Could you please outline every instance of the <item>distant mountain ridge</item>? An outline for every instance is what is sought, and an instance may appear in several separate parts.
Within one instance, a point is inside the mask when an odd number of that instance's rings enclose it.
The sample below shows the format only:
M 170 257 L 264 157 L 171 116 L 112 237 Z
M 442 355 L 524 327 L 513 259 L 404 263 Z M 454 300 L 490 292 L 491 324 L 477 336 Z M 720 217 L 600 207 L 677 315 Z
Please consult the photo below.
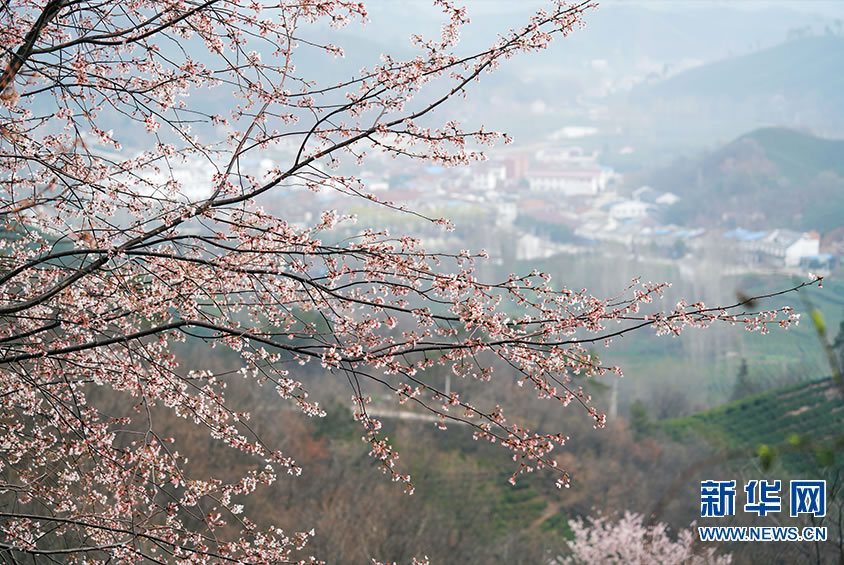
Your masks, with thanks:
M 830 35 L 800 38 L 752 53 L 711 63 L 690 69 L 661 81 L 644 85 L 634 90 L 634 95 L 656 96 L 665 98 L 683 96 L 719 97 L 723 95 L 738 97 L 759 95 L 802 94 L 809 90 L 817 91 L 830 99 L 844 100 L 844 44 L 844 37 Z
M 791 128 L 805 128 L 827 137 L 844 137 L 844 36 L 827 35 L 795 39 L 773 47 L 695 67 L 661 80 L 640 84 L 632 89 L 627 98 L 628 112 L 638 112 L 649 128 L 668 134 L 684 130 L 690 135 L 694 128 L 706 138 L 735 137 L 741 133 L 765 125 L 779 125 Z

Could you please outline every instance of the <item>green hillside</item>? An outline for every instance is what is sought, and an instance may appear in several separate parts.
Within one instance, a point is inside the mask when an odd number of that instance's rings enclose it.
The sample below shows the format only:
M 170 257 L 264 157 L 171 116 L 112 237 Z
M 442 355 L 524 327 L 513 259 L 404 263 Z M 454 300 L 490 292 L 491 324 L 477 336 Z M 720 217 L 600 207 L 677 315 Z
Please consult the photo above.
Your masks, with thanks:
M 799 182 L 810 180 L 822 172 L 832 172 L 844 178 L 844 140 L 833 140 L 816 137 L 804 132 L 783 128 L 761 128 L 741 137 L 725 149 L 726 154 L 736 145 L 749 142 L 757 145 L 769 161 L 776 165 L 778 171 L 790 181 Z
M 747 449 L 748 453 L 760 450 L 761 445 L 780 453 L 775 462 L 794 475 L 806 474 L 827 466 L 841 466 L 844 461 L 844 399 L 838 384 L 831 377 L 819 381 L 804 383 L 769 391 L 686 417 L 663 421 L 661 428 L 670 436 L 678 440 L 694 435 L 702 436 L 715 446 L 728 450 Z
M 804 132 L 783 128 L 761 128 L 746 134 L 714 151 L 695 159 L 688 159 L 651 173 L 646 180 L 653 187 L 679 194 L 683 199 L 667 211 L 666 220 L 677 224 L 727 227 L 740 226 L 753 229 L 789 228 L 800 230 L 816 230 L 823 233 L 841 226 L 844 213 L 844 140 L 823 139 Z

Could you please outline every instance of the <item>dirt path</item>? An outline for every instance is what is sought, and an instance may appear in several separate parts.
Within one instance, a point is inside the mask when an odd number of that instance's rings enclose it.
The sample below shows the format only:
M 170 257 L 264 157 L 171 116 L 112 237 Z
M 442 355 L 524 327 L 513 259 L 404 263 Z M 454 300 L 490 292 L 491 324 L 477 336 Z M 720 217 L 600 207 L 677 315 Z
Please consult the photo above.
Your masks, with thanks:
M 559 512 L 560 508 L 560 502 L 548 502 L 541 515 L 531 523 L 530 529 L 534 529 L 539 527 L 541 523 Z

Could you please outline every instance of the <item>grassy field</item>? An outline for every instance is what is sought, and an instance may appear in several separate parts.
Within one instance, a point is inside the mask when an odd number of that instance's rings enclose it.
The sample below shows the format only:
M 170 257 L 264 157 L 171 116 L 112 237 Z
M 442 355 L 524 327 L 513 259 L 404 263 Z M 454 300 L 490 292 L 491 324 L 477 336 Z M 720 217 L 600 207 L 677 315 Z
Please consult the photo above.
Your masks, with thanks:
M 656 392 L 676 387 L 689 395 L 691 407 L 701 410 L 723 404 L 730 399 L 742 359 L 746 361 L 751 379 L 756 382 L 761 390 L 799 381 L 806 382 L 831 373 L 827 357 L 809 313 L 810 306 L 819 310 L 825 319 L 827 343 L 833 340 L 844 317 L 844 280 L 839 271 L 826 279 L 822 289 L 808 288 L 762 301 L 757 308 L 769 309 L 789 306 L 802 316 L 800 322 L 786 331 L 774 326 L 767 335 L 745 331 L 741 323 L 733 327 L 719 323 L 705 330 L 691 329 L 679 337 L 656 337 L 651 329 L 642 329 L 615 340 L 610 348 L 594 347 L 605 363 L 622 366 L 625 376 L 619 390 L 620 414 L 635 398 L 644 399 Z M 540 270 L 551 273 L 556 281 L 575 289 L 586 287 L 598 297 L 613 295 L 635 276 L 641 276 L 643 280 L 668 281 L 673 283 L 669 296 L 655 307 L 670 308 L 680 296 L 691 302 L 704 298 L 707 304 L 728 304 L 736 302 L 734 290 L 740 290 L 747 295 L 758 295 L 784 290 L 797 284 L 791 277 L 783 275 L 751 275 L 723 277 L 710 287 L 699 281 L 684 280 L 676 268 L 666 264 L 620 260 L 612 262 L 602 256 L 554 257 L 539 265 Z

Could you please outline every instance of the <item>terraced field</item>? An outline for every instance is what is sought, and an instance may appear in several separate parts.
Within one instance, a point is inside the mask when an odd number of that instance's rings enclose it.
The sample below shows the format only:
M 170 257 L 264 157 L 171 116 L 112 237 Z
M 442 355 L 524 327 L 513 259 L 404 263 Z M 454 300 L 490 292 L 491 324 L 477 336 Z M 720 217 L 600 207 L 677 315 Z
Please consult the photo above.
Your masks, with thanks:
M 844 400 L 839 385 L 831 377 L 819 381 L 799 384 L 762 393 L 684 418 L 662 421 L 662 428 L 669 436 L 679 440 L 693 434 L 701 436 L 714 445 L 729 450 L 742 449 L 755 450 L 760 453 L 778 453 L 774 463 L 782 466 L 784 470 L 795 475 L 811 473 L 821 467 L 840 467 L 844 462 Z

